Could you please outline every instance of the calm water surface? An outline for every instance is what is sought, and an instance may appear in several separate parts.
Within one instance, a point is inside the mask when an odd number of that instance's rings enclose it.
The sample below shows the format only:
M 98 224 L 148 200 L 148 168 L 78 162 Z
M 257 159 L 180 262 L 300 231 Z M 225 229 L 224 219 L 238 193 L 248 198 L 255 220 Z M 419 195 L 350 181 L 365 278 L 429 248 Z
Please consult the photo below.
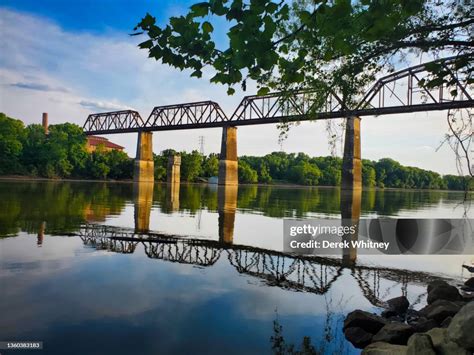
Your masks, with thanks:
M 183 186 L 56 182 L 0 182 L 0 340 L 36 340 L 44 342 L 44 354 L 272 354 L 277 340 L 300 350 L 304 337 L 309 337 L 312 345 L 321 353 L 359 353 L 342 335 L 342 322 L 345 314 L 357 308 L 379 313 L 382 301 L 405 293 L 416 309 L 424 306 L 426 283 L 441 276 L 456 284 L 469 276 L 461 267 L 462 262 L 472 260 L 474 256 L 358 256 L 355 265 L 342 264 L 341 258 L 300 258 L 282 253 L 282 218 L 340 218 L 339 190 L 331 188 L 295 188 L 240 186 L 236 191 L 207 186 Z M 464 195 L 455 192 L 423 191 L 368 191 L 363 192 L 361 200 L 361 217 L 440 217 L 447 218 L 474 217 L 461 203 Z

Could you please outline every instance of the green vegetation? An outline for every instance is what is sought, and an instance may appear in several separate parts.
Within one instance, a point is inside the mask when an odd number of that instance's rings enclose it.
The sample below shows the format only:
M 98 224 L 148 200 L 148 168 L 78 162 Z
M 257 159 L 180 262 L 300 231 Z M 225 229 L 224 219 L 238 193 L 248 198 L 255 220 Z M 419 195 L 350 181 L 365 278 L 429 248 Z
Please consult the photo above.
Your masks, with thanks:
M 50 126 L 49 135 L 45 134 L 41 125 L 33 124 L 25 127 L 21 121 L 7 117 L 2 113 L 0 117 L 0 174 L 7 175 L 18 174 L 51 178 L 66 178 L 70 177 L 100 179 L 131 179 L 133 175 L 133 160 L 121 151 L 107 151 L 99 146 L 97 150 L 91 153 L 86 151 L 86 138 L 80 126 L 68 123 Z M 341 171 L 342 159 L 335 157 L 311 157 L 304 153 L 292 154 L 281 152 L 274 152 L 261 157 L 245 156 L 239 157 L 239 181 L 243 183 L 269 183 L 284 182 L 314 186 L 338 186 L 341 182 Z M 363 160 L 362 176 L 364 186 L 375 187 L 466 190 L 466 188 L 473 189 L 474 183 L 472 178 L 449 175 L 443 177 L 434 172 L 412 167 L 406 167 L 391 159 L 385 158 L 378 161 Z M 197 150 L 190 153 L 181 152 L 181 180 L 189 182 L 195 182 L 218 174 L 219 156 L 213 153 L 204 157 Z M 166 150 L 154 156 L 155 168 L 155 180 L 166 181 L 168 157 L 177 153 L 173 150 Z
M 274 152 L 261 157 L 251 156 L 243 156 L 239 158 L 239 183 L 268 183 L 285 182 L 303 185 L 316 186 L 338 186 L 341 182 L 341 171 L 342 159 L 337 157 L 310 157 L 304 153 L 290 154 L 283 152 Z M 364 186 L 373 187 L 436 189 L 464 190 L 468 187 L 473 190 L 474 184 L 473 178 L 450 175 L 441 176 L 437 173 L 414 167 L 406 167 L 391 159 L 385 158 L 378 161 L 363 160 L 362 178 Z M 217 175 L 218 165 L 218 159 L 216 153 L 205 157 L 194 150 L 192 153 L 181 152 L 181 180 L 191 182 L 195 182 L 202 178 L 207 178 Z M 155 178 L 159 181 L 166 181 L 166 171 L 169 154 L 177 154 L 172 150 L 166 150 L 159 155 L 155 155 Z
M 25 127 L 22 121 L 11 118 L 0 112 L 0 175 L 15 174 L 53 178 L 64 178 L 123 179 L 132 178 L 133 170 L 133 160 L 128 157 L 126 153 L 118 151 L 106 151 L 102 146 L 90 154 L 86 149 L 86 138 L 81 127 L 77 125 L 68 123 L 49 126 L 49 134 L 46 135 L 42 126 L 37 124 L 32 124 Z
M 38 233 L 42 223 L 46 220 L 46 233 L 51 234 L 58 233 L 62 235 L 77 231 L 81 225 L 87 222 L 93 222 L 104 221 L 108 216 L 119 214 L 125 206 L 126 202 L 133 195 L 132 186 L 128 184 L 109 184 L 102 182 L 95 183 L 39 181 L 27 182 L 20 181 L 13 183 L 0 183 L 0 237 L 17 235 L 21 230 L 30 233 Z

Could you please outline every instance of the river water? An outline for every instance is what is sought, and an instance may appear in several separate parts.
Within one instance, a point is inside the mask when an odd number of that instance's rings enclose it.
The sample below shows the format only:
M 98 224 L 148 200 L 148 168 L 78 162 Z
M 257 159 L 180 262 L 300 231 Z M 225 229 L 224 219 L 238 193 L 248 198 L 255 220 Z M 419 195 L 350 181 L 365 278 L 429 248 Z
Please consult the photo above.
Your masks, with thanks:
M 463 262 L 470 262 L 474 256 L 416 256 L 360 255 L 350 264 L 342 262 L 340 257 L 298 257 L 282 252 L 282 219 L 341 218 L 340 191 L 335 188 L 304 188 L 241 186 L 237 189 L 226 189 L 203 185 L 136 185 L 125 183 L 62 182 L 5 182 L 0 182 L 0 341 L 23 340 L 43 342 L 45 354 L 270 354 L 288 346 L 301 351 L 304 339 L 320 353 L 356 354 L 360 352 L 344 339 L 342 324 L 345 315 L 356 308 L 379 313 L 384 300 L 405 294 L 415 309 L 424 306 L 426 285 L 431 279 L 444 278 L 455 285 L 471 275 L 460 267 Z M 474 216 L 462 202 L 463 194 L 456 192 L 393 190 L 364 190 L 360 200 L 360 217 L 458 218 Z

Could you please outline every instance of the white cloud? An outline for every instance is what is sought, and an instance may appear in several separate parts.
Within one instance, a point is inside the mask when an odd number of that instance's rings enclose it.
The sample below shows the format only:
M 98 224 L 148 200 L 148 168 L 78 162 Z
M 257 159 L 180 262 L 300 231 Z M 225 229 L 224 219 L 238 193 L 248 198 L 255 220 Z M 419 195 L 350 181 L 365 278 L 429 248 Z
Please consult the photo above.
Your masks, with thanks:
M 134 110 L 133 108 L 123 105 L 119 103 L 108 102 L 91 100 L 81 100 L 78 104 L 86 108 L 96 110 L 111 110 L 109 111 L 118 110 Z
M 247 93 L 237 89 L 235 96 L 227 97 L 225 86 L 211 85 L 206 77 L 211 74 L 206 72 L 203 79 L 190 78 L 188 71 L 181 72 L 148 58 L 148 53 L 137 48 L 140 38 L 128 36 L 126 32 L 121 33 L 110 31 L 103 35 L 67 32 L 49 19 L 0 8 L 0 51 L 9 55 L 0 55 L 0 110 L 13 117 L 24 120 L 27 124 L 40 122 L 42 112 L 48 112 L 51 123 L 72 122 L 82 125 L 90 113 L 134 107 L 145 118 L 154 106 L 192 101 L 211 100 L 219 102 L 229 117 L 244 95 L 252 94 L 256 89 L 250 84 Z M 392 157 L 400 162 L 445 173 L 455 173 L 454 155 L 447 148 L 439 152 L 426 149 L 419 153 L 418 146 L 437 147 L 447 129 L 444 113 L 427 113 L 369 118 L 364 118 L 362 129 L 362 149 L 364 158 L 375 159 L 383 157 Z M 204 135 L 206 144 L 205 152 L 218 152 L 220 148 L 221 129 L 216 129 L 159 132 L 154 135 L 154 148 L 156 152 L 169 148 L 180 150 L 198 149 L 198 137 Z M 311 155 L 329 155 L 324 122 L 312 123 L 308 122 L 291 129 L 289 137 L 283 144 L 283 149 L 288 152 L 305 152 Z M 239 154 L 251 154 L 260 155 L 279 150 L 278 131 L 275 125 L 239 127 Z M 124 134 L 107 137 L 124 146 L 130 155 L 135 154 L 136 134 Z
M 12 87 L 16 87 L 24 89 L 34 90 L 43 91 L 52 91 L 63 92 L 67 92 L 69 91 L 65 88 L 59 87 L 52 87 L 41 83 L 29 82 L 19 82 L 10 84 Z

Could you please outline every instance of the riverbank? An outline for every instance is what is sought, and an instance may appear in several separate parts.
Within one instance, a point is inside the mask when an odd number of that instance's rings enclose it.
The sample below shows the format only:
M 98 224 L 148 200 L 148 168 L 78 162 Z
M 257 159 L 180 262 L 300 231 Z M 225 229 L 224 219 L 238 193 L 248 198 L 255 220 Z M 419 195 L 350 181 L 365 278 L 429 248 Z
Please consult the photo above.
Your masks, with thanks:
M 110 180 L 90 179 L 70 178 L 72 179 L 64 178 L 50 178 L 36 177 L 21 175 L 8 175 L 4 176 L 0 176 L 0 181 L 36 181 L 59 182 L 94 182 L 117 183 L 133 183 L 133 179 L 121 180 Z
M 135 182 L 131 179 L 116 180 L 112 179 L 92 179 L 70 178 L 50 178 L 36 177 L 24 175 L 7 175 L 3 176 L 0 176 L 0 181 L 38 181 L 61 182 L 92 182 L 96 183 L 100 182 L 105 183 L 124 183 L 129 184 Z M 316 185 L 302 185 L 281 181 L 269 184 L 257 183 L 247 184 L 249 183 L 239 183 L 239 186 L 250 186 L 273 187 L 299 189 L 312 188 L 327 189 L 340 188 L 340 186 Z M 364 190 L 385 191 L 418 191 L 441 192 L 465 192 L 462 190 L 425 189 L 394 188 L 388 187 L 383 188 L 375 187 L 365 187 Z M 202 181 L 200 182 L 181 182 L 181 184 L 196 185 L 214 185 Z M 166 184 L 166 182 L 160 181 L 155 181 L 155 183 Z M 468 191 L 469 196 L 470 195 L 474 194 L 474 191 Z

